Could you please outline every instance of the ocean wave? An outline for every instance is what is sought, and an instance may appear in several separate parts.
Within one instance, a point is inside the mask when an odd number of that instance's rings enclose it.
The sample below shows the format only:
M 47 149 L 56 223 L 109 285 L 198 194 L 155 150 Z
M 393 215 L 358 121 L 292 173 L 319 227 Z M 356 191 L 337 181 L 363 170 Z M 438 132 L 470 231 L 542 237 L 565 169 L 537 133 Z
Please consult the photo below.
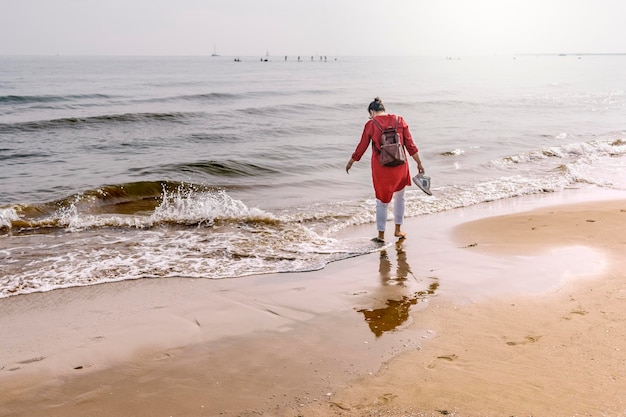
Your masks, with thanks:
M 52 289 L 144 278 L 188 277 L 217 279 L 239 277 L 255 274 L 308 271 L 320 269 L 331 262 L 371 252 L 379 248 L 368 240 L 342 241 L 316 232 L 308 225 L 250 207 L 228 195 L 225 191 L 201 192 L 188 189 L 163 190 L 160 203 L 150 214 L 129 216 L 84 214 L 73 204 L 55 213 L 56 227 L 63 226 L 64 230 L 56 233 L 49 239 L 43 240 L 33 233 L 24 233 L 18 247 L 0 239 L 0 258 L 7 266 L 0 281 L 0 297 L 52 290 Z M 10 208 L 2 211 L 8 222 L 14 222 L 20 213 Z M 41 220 L 40 225 L 50 222 L 49 218 Z
M 604 140 L 576 143 L 530 151 L 504 157 L 491 161 L 492 167 L 500 168 L 507 172 L 510 167 L 513 174 L 461 184 L 448 185 L 443 184 L 438 187 L 435 176 L 431 186 L 434 196 L 424 196 L 418 191 L 407 194 L 407 217 L 416 216 L 454 209 L 482 203 L 528 195 L 559 192 L 574 186 L 589 186 L 613 189 L 616 185 L 612 179 L 598 174 L 596 164 L 602 166 L 606 165 L 606 159 L 621 158 L 626 157 L 626 142 L 620 137 L 613 137 Z M 545 164 L 548 160 L 553 160 L 553 164 Z M 620 132 L 610 136 L 621 136 Z
M 242 136 L 235 134 L 222 133 L 220 132 L 212 131 L 210 132 L 194 133 L 182 136 L 186 141 L 193 143 L 198 143 L 205 144 L 212 143 L 221 144 L 225 142 L 237 142 L 242 140 Z
M 181 95 L 172 97 L 172 99 L 177 100 L 203 101 L 212 101 L 238 98 L 239 96 L 238 94 L 228 93 L 200 93 L 202 94 Z
M 217 103 L 230 102 L 245 99 L 262 99 L 280 96 L 323 95 L 334 94 L 335 92 L 328 90 L 301 90 L 293 91 L 271 90 L 253 90 L 236 93 L 215 92 L 192 94 L 186 94 L 134 100 L 134 102 L 168 103 L 175 101 L 186 101 L 202 103 Z
M 49 155 L 48 153 L 38 152 L 22 152 L 7 154 L 1 154 L 8 151 L 13 151 L 9 149 L 0 149 L 0 161 L 13 161 L 31 158 L 39 158 L 48 157 Z
M 81 100 L 104 100 L 112 98 L 112 96 L 101 94 L 76 94 L 74 95 L 10 95 L 0 96 L 0 105 L 31 104 L 62 102 Z
M 181 183 L 146 182 L 104 187 L 38 206 L 16 206 L 0 209 L 0 227 L 10 228 L 11 234 L 22 234 L 20 247 L 15 247 L 7 241 L 5 247 L 0 247 L 0 260 L 7 264 L 0 287 L 0 297 L 44 291 L 60 288 L 143 278 L 187 277 L 216 279 L 241 277 L 269 273 L 308 271 L 322 268 L 331 262 L 372 252 L 379 249 L 366 238 L 341 240 L 334 238 L 338 232 L 353 225 L 372 224 L 376 215 L 374 199 L 338 202 L 324 202 L 277 214 L 250 207 L 221 190 Z M 465 184 L 437 185 L 435 177 L 431 189 L 434 195 L 428 196 L 411 186 L 406 193 L 406 217 L 426 215 L 481 203 L 527 195 L 561 191 L 575 184 L 609 186 L 594 180 L 592 165 L 585 158 L 561 164 L 551 171 L 536 171 L 528 175 L 515 174 Z M 50 241 L 38 239 L 32 228 L 53 228 L 57 231 Z M 32 218 L 29 225 L 26 214 Z M 57 251 L 60 244 L 64 251 Z
M 624 143 L 619 140 L 612 142 L 621 148 L 618 154 L 614 149 L 606 149 L 594 158 L 585 157 L 570 159 L 566 161 L 559 160 L 552 169 L 533 169 L 532 159 L 527 159 L 531 164 L 522 175 L 516 169 L 513 174 L 458 184 L 437 184 L 437 177 L 433 177 L 431 185 L 432 196 L 428 196 L 415 187 L 408 187 L 405 196 L 406 206 L 405 217 L 414 217 L 442 212 L 489 202 L 531 195 L 560 192 L 573 187 L 595 187 L 613 189 L 621 189 L 620 181 L 610 177 L 616 173 L 609 173 L 609 177 L 599 174 L 596 164 L 600 159 L 599 166 L 607 166 L 605 158 L 612 159 L 625 157 Z M 331 235 L 347 227 L 373 223 L 375 216 L 375 203 L 372 199 L 356 202 L 343 202 L 336 206 L 328 205 L 323 209 L 327 213 L 338 213 L 334 216 L 324 217 L 324 211 L 316 212 L 313 206 L 307 208 L 306 213 L 302 213 L 299 221 L 323 224 L 325 229 Z M 387 219 L 392 221 L 392 212 Z
M 7 230 L 12 227 L 14 222 L 20 221 L 20 218 L 16 210 L 16 208 L 12 207 L 6 208 L 0 208 L 0 230 Z
M 53 245 L 42 244 L 30 246 L 27 257 L 23 247 L 10 247 L 0 250 L 0 260 L 10 259 L 0 281 L 0 298 L 21 294 L 50 291 L 56 289 L 136 279 L 159 279 L 173 277 L 213 279 L 231 278 L 262 274 L 319 270 L 331 262 L 372 252 L 380 248 L 369 240 L 343 241 L 321 237 L 301 225 L 267 226 L 261 223 L 237 229 L 229 228 L 223 231 L 214 229 L 166 230 L 155 229 L 128 236 L 117 233 L 91 235 L 87 232 L 74 239 L 67 235 L 56 238 Z M 63 245 L 63 251 L 59 252 L 55 245 Z M 29 240 L 21 245 L 32 245 Z
M 256 222 L 274 223 L 276 220 L 272 215 L 257 209 L 250 209 L 241 202 L 232 198 L 226 191 L 200 185 L 175 182 L 159 181 L 106 186 L 92 190 L 87 190 L 59 200 L 38 204 L 15 205 L 3 208 L 0 214 L 0 231 L 15 234 L 47 233 L 54 229 L 61 229 L 69 232 L 100 228 L 116 228 L 149 229 L 163 225 L 194 226 L 211 226 L 217 223 Z
M 231 93 L 199 93 L 197 94 L 186 94 L 180 95 L 159 97 L 147 99 L 141 99 L 133 100 L 133 102 L 144 103 L 169 103 L 175 101 L 186 101 L 204 103 L 218 103 L 240 99 L 241 94 Z
M 177 188 L 172 184 L 161 191 L 154 209 L 145 213 L 135 212 L 129 215 L 85 212 L 78 196 L 61 201 L 65 206 L 48 215 L 41 210 L 29 209 L 44 216 L 29 227 L 53 227 L 59 230 L 50 241 L 37 238 L 37 234 L 15 230 L 15 225 L 23 223 L 25 210 L 15 207 L 0 209 L 0 224 L 13 228 L 12 234 L 23 234 L 19 247 L 7 244 L 0 249 L 0 259 L 4 259 L 6 266 L 0 288 L 0 297 L 44 291 L 60 288 L 143 278 L 185 277 L 219 279 L 271 273 L 308 271 L 322 268 L 331 262 L 372 252 L 380 248 L 365 238 L 335 239 L 336 233 L 352 225 L 373 223 L 375 206 L 373 199 L 335 203 L 321 203 L 287 213 L 276 214 L 249 207 L 222 190 L 208 191 L 181 184 Z M 406 194 L 407 217 L 420 216 L 491 201 L 525 195 L 560 191 L 577 182 L 585 182 L 584 166 L 568 165 L 546 175 L 511 175 L 470 184 L 432 187 L 433 195 L 427 196 L 412 186 Z M 157 194 L 158 182 L 125 187 L 117 186 L 85 193 L 108 202 L 122 202 L 129 196 L 148 196 Z
M 515 164 L 522 164 L 545 160 L 550 158 L 567 159 L 575 159 L 583 157 L 591 158 L 607 156 L 622 156 L 626 155 L 626 143 L 622 137 L 586 142 L 571 143 L 559 146 L 549 147 L 530 151 L 514 155 L 510 155 L 491 161 L 491 165 L 495 167 L 500 167 L 509 166 Z
M 84 117 L 75 117 L 46 120 L 0 124 L 0 133 L 29 132 L 34 132 L 42 130 L 93 127 L 91 126 L 125 123 L 151 123 L 156 122 L 179 123 L 183 123 L 189 119 L 203 116 L 203 113 L 191 112 L 179 112 L 149 113 L 135 113 L 115 114 Z
M 304 103 L 300 103 L 292 103 L 279 105 L 251 107 L 241 108 L 237 110 L 237 113 L 244 115 L 265 116 L 275 118 L 276 114 L 286 115 L 319 114 L 324 120 L 328 120 L 328 114 L 336 110 L 346 111 L 346 106 L 342 105 L 322 104 L 315 102 L 308 102 Z M 281 123 L 289 122 L 288 118 L 280 119 Z
M 240 162 L 235 160 L 226 160 L 222 161 L 201 161 L 190 163 L 162 165 L 155 169 L 159 172 L 167 171 L 180 172 L 210 175 L 220 177 L 252 177 L 262 175 L 277 174 L 281 171 L 268 167 L 257 164 Z
M 465 153 L 465 151 L 457 148 L 450 151 L 445 151 L 440 153 L 441 156 L 447 156 L 445 157 L 455 156 L 459 156 Z
M 370 223 L 373 218 L 373 205 L 368 200 L 336 203 L 330 202 L 291 209 L 289 214 L 275 215 L 247 207 L 243 202 L 233 199 L 225 188 L 172 181 L 147 181 L 106 186 L 81 192 L 62 199 L 41 204 L 19 205 L 4 209 L 0 230 L 13 233 L 44 233 L 52 229 L 75 231 L 93 228 L 108 228 L 115 227 L 141 229 L 149 229 L 163 225 L 174 226 L 210 226 L 253 222 L 305 224 L 322 234 L 331 234 L 353 225 Z M 492 166 L 501 169 L 503 174 L 512 168 L 513 174 L 470 183 L 438 185 L 434 176 L 432 187 L 434 197 L 424 196 L 421 192 L 409 189 L 407 196 L 407 217 L 422 215 L 517 196 L 560 191 L 574 184 L 590 184 L 601 187 L 612 187 L 611 181 L 594 174 L 594 163 L 601 158 L 622 157 L 626 155 L 626 143 L 621 137 L 608 140 L 569 144 L 510 155 L 491 161 Z M 221 178 L 256 177 L 277 172 L 273 168 L 235 161 L 201 161 L 192 163 L 158 166 L 155 173 L 169 171 L 214 175 Z M 554 164 L 546 164 L 544 160 L 554 160 Z

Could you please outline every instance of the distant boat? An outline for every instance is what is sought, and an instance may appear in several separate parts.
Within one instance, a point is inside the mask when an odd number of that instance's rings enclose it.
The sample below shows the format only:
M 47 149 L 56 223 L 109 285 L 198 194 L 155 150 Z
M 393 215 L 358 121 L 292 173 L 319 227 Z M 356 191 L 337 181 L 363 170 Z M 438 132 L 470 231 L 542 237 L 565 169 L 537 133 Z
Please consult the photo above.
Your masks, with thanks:
M 216 57 L 220 56 L 218 55 L 216 50 L 216 46 L 214 44 L 214 51 L 212 55 L 211 56 Z

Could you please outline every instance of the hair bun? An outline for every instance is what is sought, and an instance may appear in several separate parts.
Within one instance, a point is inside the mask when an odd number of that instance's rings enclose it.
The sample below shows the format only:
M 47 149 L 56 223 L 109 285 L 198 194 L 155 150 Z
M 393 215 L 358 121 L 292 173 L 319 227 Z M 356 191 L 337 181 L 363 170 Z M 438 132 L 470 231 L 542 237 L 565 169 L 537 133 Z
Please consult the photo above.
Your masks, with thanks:
M 376 97 L 369 105 L 368 107 L 368 111 L 377 111 L 375 112 L 381 111 L 385 111 L 385 106 L 384 106 L 380 97 Z

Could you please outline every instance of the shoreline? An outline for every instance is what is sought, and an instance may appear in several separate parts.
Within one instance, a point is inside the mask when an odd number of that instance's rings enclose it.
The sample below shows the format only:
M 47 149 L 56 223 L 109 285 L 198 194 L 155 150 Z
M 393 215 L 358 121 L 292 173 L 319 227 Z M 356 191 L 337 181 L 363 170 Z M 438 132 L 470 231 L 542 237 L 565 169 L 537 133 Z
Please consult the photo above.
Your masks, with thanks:
M 260 276 L 227 280 L 178 279 L 129 281 L 90 287 L 81 287 L 0 299 L 4 314 L 0 321 L 0 331 L 12 337 L 1 340 L 0 387 L 0 416 L 155 415 L 157 411 L 164 415 L 292 415 L 295 409 L 306 415 L 352 415 L 409 410 L 437 415 L 436 408 L 464 415 L 497 413 L 478 401 L 465 401 L 458 381 L 475 383 L 466 368 L 482 365 L 479 359 L 468 359 L 455 348 L 465 327 L 478 329 L 486 341 L 504 340 L 504 348 L 529 349 L 542 345 L 553 336 L 544 334 L 542 326 L 523 328 L 556 313 L 570 325 L 601 319 L 587 306 L 590 284 L 598 289 L 608 275 L 610 283 L 624 282 L 617 257 L 605 255 L 614 247 L 591 241 L 592 248 L 546 254 L 520 253 L 537 242 L 525 241 L 494 256 L 485 242 L 495 236 L 477 234 L 463 240 L 456 233 L 475 222 L 509 222 L 516 214 L 551 206 L 574 207 L 572 216 L 585 212 L 581 203 L 597 214 L 599 200 L 625 201 L 624 193 L 574 191 L 556 195 L 523 197 L 407 220 L 408 240 L 377 253 L 330 264 L 320 271 Z M 398 381 L 420 381 L 424 377 L 404 368 L 433 370 L 437 377 L 457 375 L 457 383 L 431 377 L 426 388 L 411 388 Z M 344 232 L 348 236 L 368 238 L 372 233 L 372 225 Z M 573 259 L 581 259 L 583 254 L 597 261 L 580 263 L 576 271 L 567 271 Z M 496 315 L 500 328 L 490 330 L 483 321 Z M 427 396 L 452 392 L 444 405 Z M 462 343 L 468 351 L 475 344 L 482 346 L 476 335 Z M 502 384 L 481 386 L 487 392 L 507 388 Z M 506 380 L 507 372 L 490 374 L 494 380 Z M 498 330 L 510 326 L 510 334 L 496 336 Z M 490 404 L 499 404 L 497 397 L 482 396 Z M 572 298 L 553 305 L 571 290 Z M 514 403 L 505 403 L 500 411 L 509 412 Z M 459 311 L 470 312 L 469 326 L 464 315 L 459 318 Z M 553 246 L 560 246 L 564 239 L 556 236 Z M 603 226 L 585 219 L 585 226 Z M 521 327 L 516 335 L 510 321 Z M 508 270 L 506 281 L 497 273 Z M 568 310 L 568 302 L 580 305 Z M 517 307 L 510 312 L 513 298 Z M 522 364 L 532 371 L 532 363 Z

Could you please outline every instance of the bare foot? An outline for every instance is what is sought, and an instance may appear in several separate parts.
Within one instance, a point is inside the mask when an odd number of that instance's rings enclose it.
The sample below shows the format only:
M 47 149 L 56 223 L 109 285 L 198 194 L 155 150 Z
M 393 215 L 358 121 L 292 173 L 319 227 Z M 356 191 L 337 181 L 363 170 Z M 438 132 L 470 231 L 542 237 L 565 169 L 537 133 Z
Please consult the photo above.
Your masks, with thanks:
M 400 239 L 405 239 L 406 237 L 406 233 L 401 231 L 398 231 L 394 233 L 394 236 L 399 238 Z

